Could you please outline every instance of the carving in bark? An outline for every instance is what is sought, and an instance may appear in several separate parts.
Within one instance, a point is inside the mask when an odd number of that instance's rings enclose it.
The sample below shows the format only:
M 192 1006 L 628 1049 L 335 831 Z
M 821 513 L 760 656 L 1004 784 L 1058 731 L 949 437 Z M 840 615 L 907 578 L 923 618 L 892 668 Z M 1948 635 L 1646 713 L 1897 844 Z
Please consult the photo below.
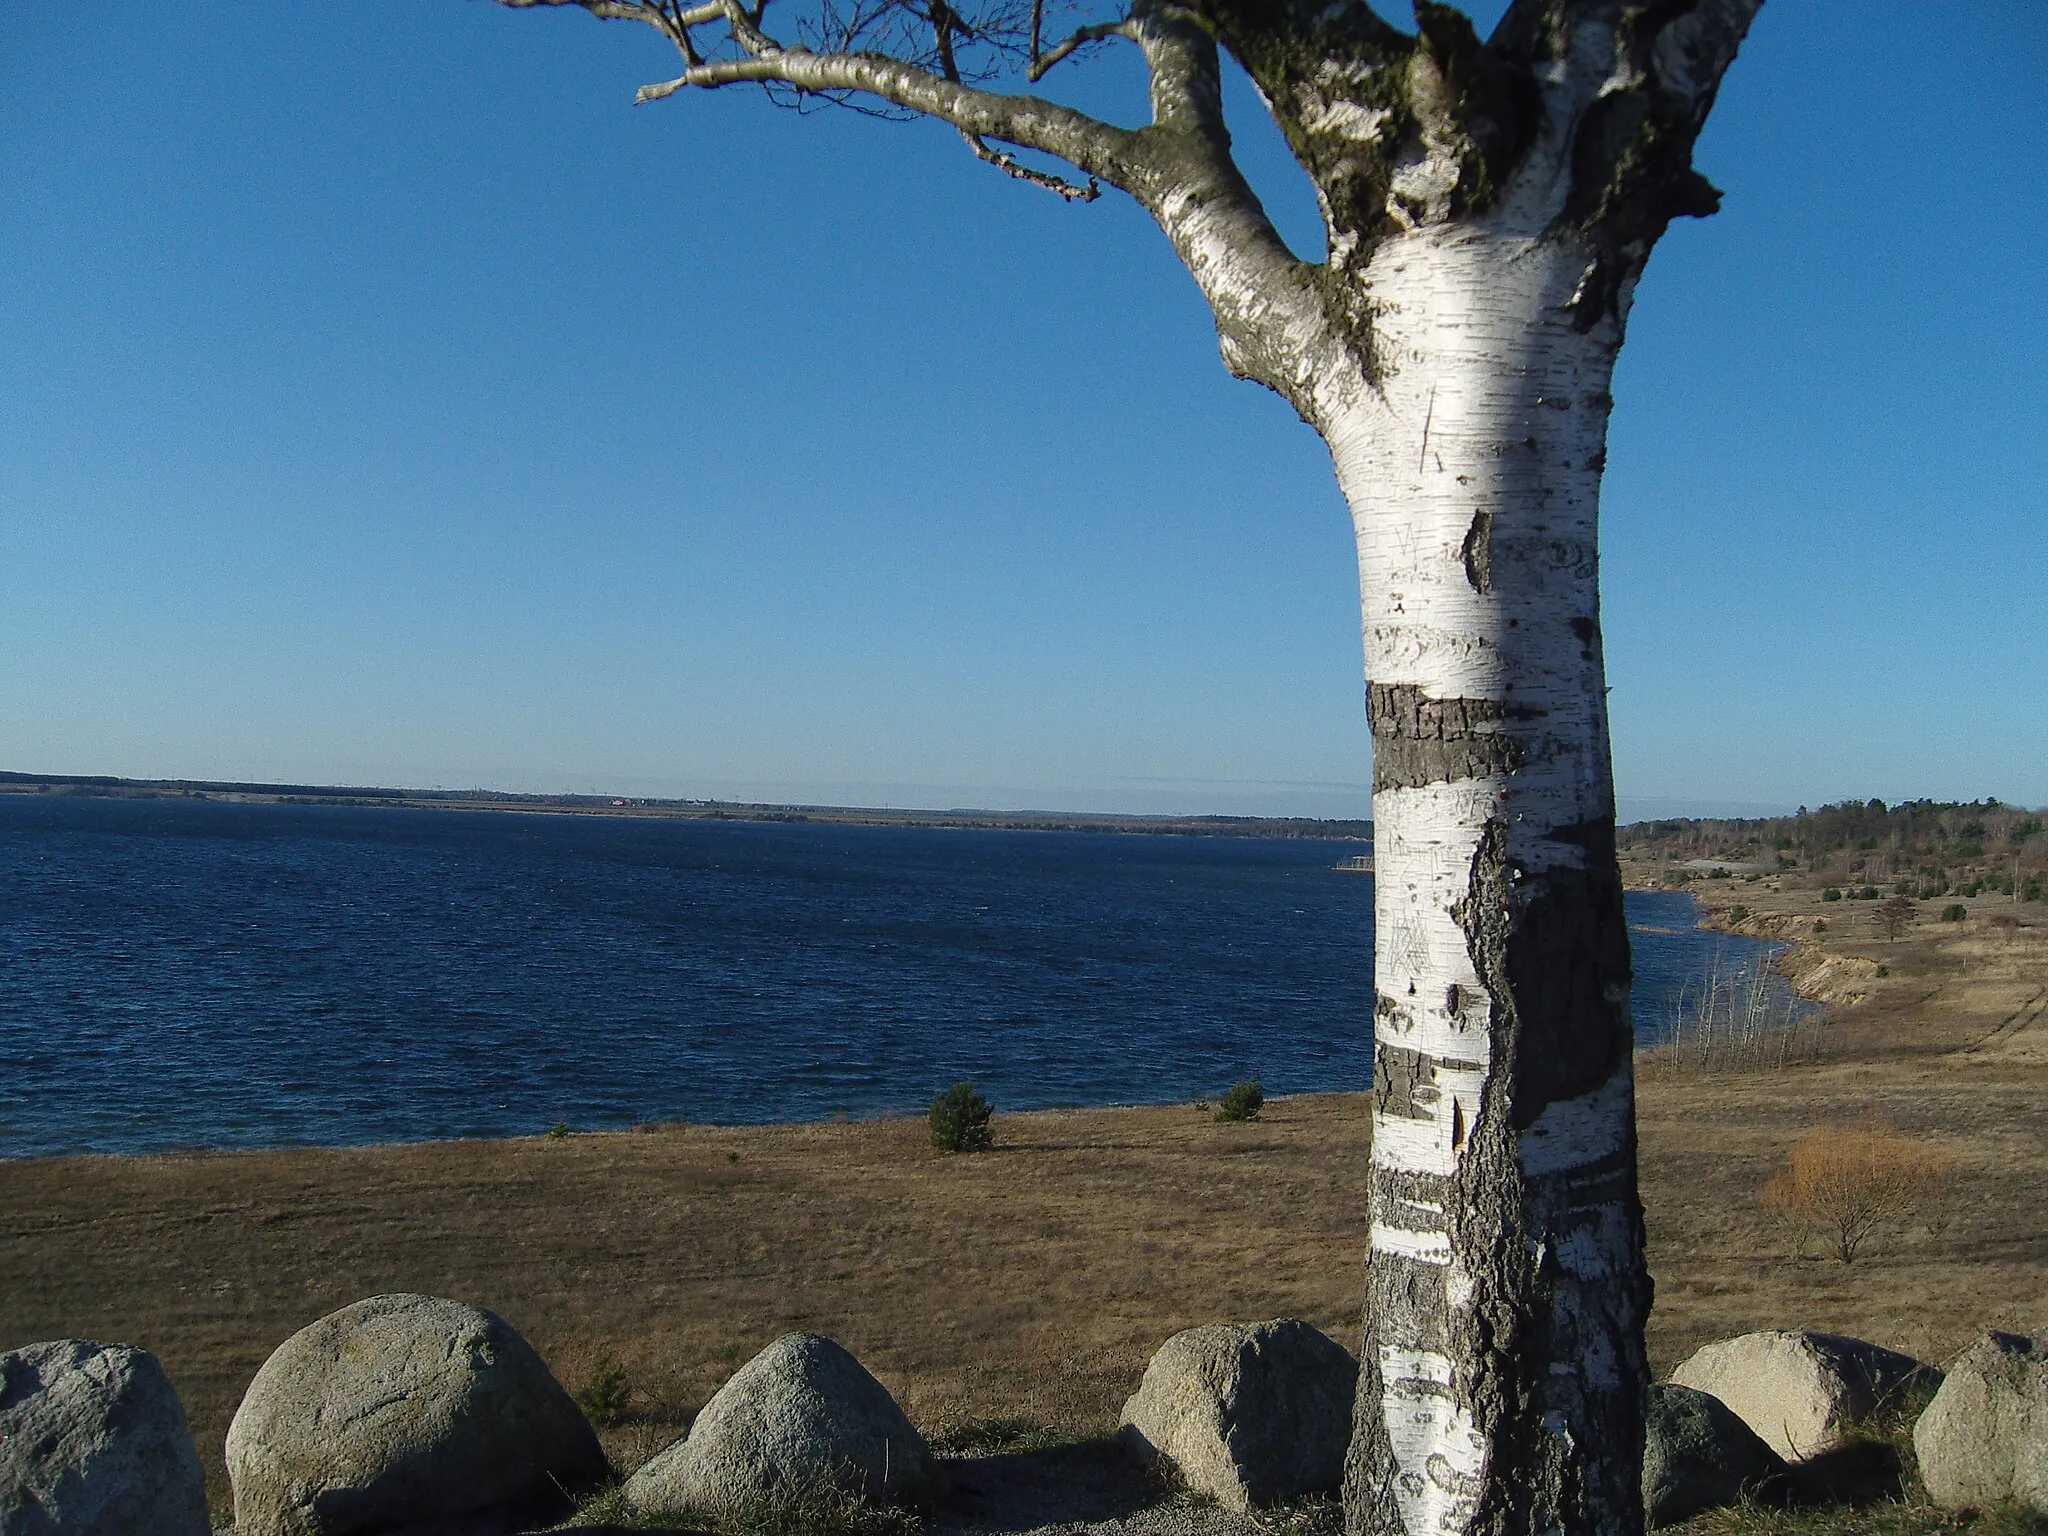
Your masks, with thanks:
M 1354 520 L 1375 762 L 1376 963 L 1371 1239 L 1359 1397 L 1345 1499 L 1351 1533 L 1638 1532 L 1647 1278 L 1635 1181 L 1628 950 L 1616 868 L 1597 582 L 1597 512 L 1613 371 L 1636 279 L 1671 218 L 1713 212 L 1719 196 L 1691 167 L 1692 146 L 1759 0 L 1515 0 L 1487 39 L 1453 6 L 1415 0 L 1413 35 L 1354 0 L 778 0 L 503 0 L 507 5 L 570 4 L 657 30 L 681 58 L 681 73 L 640 91 L 641 100 L 739 84 L 952 123 L 977 158 L 1076 202 L 1119 188 L 1149 211 L 1209 302 L 1226 367 L 1281 394 L 1325 439 Z M 1243 64 L 1317 191 L 1328 243 L 1322 263 L 1297 260 L 1235 165 L 1221 104 L 1220 50 Z M 1112 125 L 1025 90 L 1063 62 L 1123 45 L 1138 49 L 1150 78 L 1149 121 Z

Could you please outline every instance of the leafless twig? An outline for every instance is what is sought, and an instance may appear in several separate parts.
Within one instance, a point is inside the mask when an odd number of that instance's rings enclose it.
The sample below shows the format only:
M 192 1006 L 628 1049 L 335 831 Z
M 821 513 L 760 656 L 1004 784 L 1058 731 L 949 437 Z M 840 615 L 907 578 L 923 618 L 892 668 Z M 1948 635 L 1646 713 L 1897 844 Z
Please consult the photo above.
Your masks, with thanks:
M 1114 37 L 1128 38 L 1132 35 L 1127 21 L 1093 24 L 1079 28 L 1049 52 L 1041 55 L 1039 48 L 1040 5 L 1034 3 L 1030 49 L 1030 59 L 1025 72 L 1027 80 L 1036 83 L 1054 66 L 1084 46 Z

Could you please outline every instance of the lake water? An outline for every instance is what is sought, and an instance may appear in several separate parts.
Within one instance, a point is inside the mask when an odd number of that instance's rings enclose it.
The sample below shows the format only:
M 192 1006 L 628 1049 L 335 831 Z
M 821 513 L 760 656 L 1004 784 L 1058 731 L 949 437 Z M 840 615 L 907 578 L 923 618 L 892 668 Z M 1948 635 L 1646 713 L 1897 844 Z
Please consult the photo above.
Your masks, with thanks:
M 918 829 L 0 796 L 0 1155 L 319 1144 L 534 1133 L 560 1120 L 579 1130 L 671 1118 L 730 1123 L 916 1112 L 945 1084 L 973 1078 L 999 1109 L 1194 1100 L 1256 1075 L 1270 1094 L 1369 1086 L 1372 879 L 1332 869 L 1358 845 L 1316 841 Z M 1764 947 L 1698 931 L 1684 894 L 1630 895 L 1639 1036 L 1654 1037 L 1679 986 L 1713 956 Z

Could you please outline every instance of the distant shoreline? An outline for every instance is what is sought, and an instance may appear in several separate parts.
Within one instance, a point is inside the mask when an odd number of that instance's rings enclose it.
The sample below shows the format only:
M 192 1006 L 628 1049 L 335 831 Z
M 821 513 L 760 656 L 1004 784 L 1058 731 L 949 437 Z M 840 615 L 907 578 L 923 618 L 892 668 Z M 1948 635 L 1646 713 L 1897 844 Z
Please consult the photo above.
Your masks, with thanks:
M 983 830 L 1014 830 L 1157 835 L 1215 836 L 1372 842 L 1371 820 L 1210 815 L 1187 816 L 1039 811 L 917 810 L 583 794 L 527 794 L 483 789 L 447 790 L 34 774 L 0 770 L 0 795 L 51 795 L 113 799 L 182 800 L 217 803 L 475 811 L 655 819 Z

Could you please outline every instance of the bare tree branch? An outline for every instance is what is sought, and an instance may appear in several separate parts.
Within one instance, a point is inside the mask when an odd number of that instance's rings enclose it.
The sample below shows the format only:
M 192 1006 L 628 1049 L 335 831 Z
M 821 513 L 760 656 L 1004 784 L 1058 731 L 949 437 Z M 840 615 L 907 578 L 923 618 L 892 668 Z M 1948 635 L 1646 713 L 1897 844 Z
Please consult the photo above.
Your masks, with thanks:
M 761 30 L 736 0 L 501 0 L 512 7 L 574 4 L 604 18 L 638 20 L 663 32 L 683 55 L 686 67 L 677 77 L 640 88 L 636 101 L 655 101 L 687 88 L 713 89 L 746 82 L 852 104 L 864 99 L 954 125 L 976 157 L 1014 178 L 1078 203 L 1095 200 L 1103 182 L 1128 192 L 1154 216 L 1212 307 L 1226 366 L 1279 392 L 1313 420 L 1314 380 L 1336 336 L 1310 267 L 1291 255 L 1233 160 L 1222 108 L 1220 61 L 1215 37 L 1194 10 L 1173 0 L 1134 0 L 1120 19 L 1085 23 L 1047 53 L 1037 47 L 1050 0 L 974 0 L 965 12 L 951 0 L 817 0 L 797 22 L 804 43 L 784 45 Z M 997 92 L 970 82 L 961 49 L 970 46 L 1035 78 L 1082 48 L 1120 36 L 1141 46 L 1149 74 L 1152 122 L 1129 130 L 1032 94 Z M 1004 145 L 1048 155 L 1075 166 L 1088 180 L 1080 185 L 1026 163 Z M 699 48 L 692 29 L 719 26 L 722 35 Z
M 1007 152 L 994 149 L 981 136 L 962 130 L 962 136 L 977 158 L 996 167 L 1013 177 L 1051 192 L 1069 201 L 1092 202 L 1100 196 L 1100 184 L 1092 174 L 1085 186 L 1078 186 L 1056 175 L 1025 165 Z
M 638 101 L 658 100 L 686 87 L 713 88 L 744 82 L 779 82 L 807 92 L 860 91 L 899 107 L 943 119 L 966 133 L 1048 153 L 1068 161 L 1092 177 L 1126 189 L 1135 180 L 1143 150 L 1133 132 L 1108 125 L 1068 107 L 1031 96 L 1013 96 L 982 90 L 889 58 L 871 54 L 821 55 L 802 48 L 783 48 L 694 66 L 671 80 L 640 88 Z
M 1027 79 L 1034 83 L 1040 79 L 1054 66 L 1084 46 L 1113 37 L 1132 38 L 1133 34 L 1128 21 L 1094 24 L 1081 27 L 1047 53 L 1040 54 L 1038 30 L 1041 14 L 1041 5 L 1034 2 L 1030 59 L 1025 72 Z
M 1290 253 L 1232 156 L 1222 103 L 1220 62 L 1215 38 L 1193 11 L 1170 0 L 1135 0 L 1128 24 L 1148 63 L 1153 125 L 1143 133 L 1166 170 L 1138 194 L 1199 286 L 1214 315 L 1223 359 L 1233 373 L 1272 387 L 1312 423 L 1319 416 L 1318 381 L 1341 338 L 1316 283 L 1316 270 Z

